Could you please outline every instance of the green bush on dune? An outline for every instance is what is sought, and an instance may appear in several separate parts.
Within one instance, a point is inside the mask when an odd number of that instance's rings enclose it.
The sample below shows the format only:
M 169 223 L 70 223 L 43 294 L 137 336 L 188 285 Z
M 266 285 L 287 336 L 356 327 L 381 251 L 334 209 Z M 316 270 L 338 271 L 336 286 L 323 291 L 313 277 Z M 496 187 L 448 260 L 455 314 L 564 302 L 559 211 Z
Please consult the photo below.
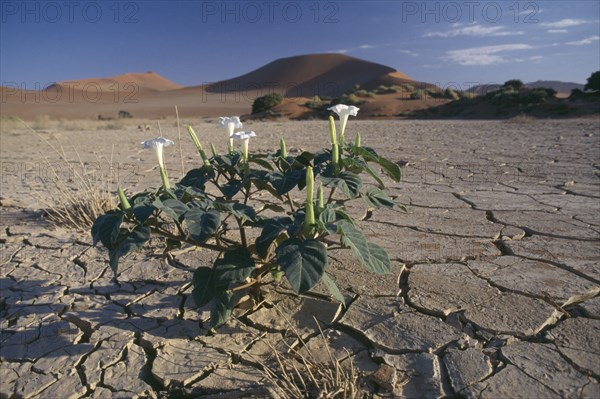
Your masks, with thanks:
M 277 93 L 272 93 L 263 96 L 257 97 L 254 101 L 252 105 L 252 114 L 254 114 L 270 110 L 271 109 L 283 101 L 283 96 Z

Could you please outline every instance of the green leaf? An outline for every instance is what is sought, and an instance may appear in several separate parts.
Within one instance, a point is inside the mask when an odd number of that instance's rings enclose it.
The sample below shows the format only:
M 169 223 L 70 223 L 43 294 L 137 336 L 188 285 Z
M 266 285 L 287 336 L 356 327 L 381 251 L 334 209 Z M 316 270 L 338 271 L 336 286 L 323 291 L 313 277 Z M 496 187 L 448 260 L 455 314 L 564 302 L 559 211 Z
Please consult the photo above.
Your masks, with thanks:
M 380 247 L 367 241 L 363 233 L 358 230 L 350 223 L 346 221 L 341 221 L 337 223 L 338 231 L 341 235 L 341 244 L 346 247 L 351 248 L 353 254 L 357 260 L 371 271 L 380 274 L 385 274 L 390 271 L 391 263 L 386 252 Z
M 399 182 L 401 178 L 401 171 L 399 166 L 395 163 L 383 157 L 379 157 L 377 161 L 380 165 L 386 174 L 395 182 Z
M 362 157 L 364 160 L 372 162 L 378 162 L 378 161 L 380 157 L 379 156 L 374 149 L 367 147 L 358 147 L 352 146 L 351 148 L 351 152 L 355 155 Z
M 93 241 L 93 245 L 96 245 L 99 240 L 105 247 L 110 249 L 116 241 L 119 233 L 120 226 L 122 223 L 125 212 L 118 210 L 111 210 L 100 216 L 93 223 L 91 230 Z
M 273 170 L 273 166 L 267 161 L 256 156 L 250 155 L 248 159 L 249 164 L 250 163 L 254 163 L 264 168 L 272 171 Z
M 297 185 L 300 180 L 304 178 L 304 174 L 302 170 L 296 170 L 290 169 L 284 173 L 278 172 L 273 172 L 269 174 L 269 180 L 272 185 L 275 189 L 278 195 L 283 195 L 287 193 L 293 189 Z
M 376 208 L 386 207 L 389 208 L 393 208 L 395 204 L 393 200 L 389 196 L 379 189 L 375 187 L 369 187 L 366 191 L 360 195 L 365 201 L 369 205 Z
M 156 208 L 150 204 L 146 203 L 142 203 L 140 204 L 134 205 L 132 208 L 133 212 L 138 223 L 143 225 L 152 214 L 155 210 Z
M 223 258 L 216 261 L 213 269 L 215 285 L 222 286 L 226 287 L 231 283 L 244 281 L 252 272 L 255 268 L 255 263 L 246 247 L 239 246 L 224 253 Z
M 294 158 L 292 163 L 291 166 L 294 169 L 305 169 L 308 165 L 309 167 L 311 162 L 314 158 L 314 154 L 311 153 L 307 151 L 303 151 L 303 152 Z
M 211 328 L 214 328 L 225 323 L 230 317 L 234 306 L 234 296 L 232 291 L 225 291 L 218 294 L 215 299 L 211 311 L 211 317 L 210 324 Z
M 351 198 L 355 198 L 359 195 L 362 184 L 362 180 L 357 174 L 350 172 L 345 171 L 338 174 L 338 177 L 332 177 L 324 175 L 321 175 L 321 179 L 324 185 L 328 187 L 337 187 L 349 197 Z
M 234 152 L 233 154 L 229 154 L 221 155 L 215 158 L 215 161 L 220 164 L 223 164 L 227 166 L 231 167 L 235 165 L 240 161 L 241 157 L 242 156 L 240 152 Z
M 390 272 L 391 264 L 388 253 L 381 247 L 373 243 L 369 242 L 368 247 L 370 256 L 369 257 L 369 262 L 370 270 L 376 273 L 381 274 L 385 274 Z
M 206 211 L 200 208 L 192 208 L 185 214 L 185 220 L 191 239 L 198 243 L 203 243 L 216 231 L 219 226 L 221 221 L 220 214 L 217 210 L 213 209 Z
M 178 200 L 170 198 L 163 201 L 157 198 L 152 205 L 175 221 L 180 222 L 185 214 L 188 210 L 188 208 L 185 204 Z
M 220 186 L 219 187 L 221 192 L 224 194 L 227 199 L 231 199 L 232 198 L 242 189 L 244 185 L 243 181 L 235 179 L 227 183 Z
M 192 296 L 197 307 L 203 307 L 216 297 L 220 292 L 224 291 L 227 287 L 220 287 L 215 284 L 213 269 L 206 267 L 198 267 L 194 273 L 193 282 L 194 287 L 192 292 Z
M 203 166 L 203 167 L 191 170 L 183 177 L 179 183 L 184 186 L 189 186 L 197 188 L 204 189 L 205 184 L 212 179 L 215 175 L 213 168 L 208 166 Z
M 117 241 L 113 247 L 109 248 L 109 264 L 115 276 L 116 276 L 118 268 L 119 258 L 120 258 L 128 253 L 141 247 L 150 239 L 150 228 L 143 226 L 138 226 L 130 232 L 125 229 L 121 229 Z
M 368 164 L 361 158 L 357 157 L 345 157 L 340 160 L 340 162 L 345 169 L 353 173 L 359 174 L 365 170 Z
M 328 265 L 327 250 L 324 244 L 314 239 L 303 240 L 296 238 L 285 240 L 280 244 L 276 251 L 277 261 L 280 265 L 292 287 L 296 293 L 303 293 L 314 287 L 319 281 L 323 275 Z
M 319 215 L 319 220 L 326 224 L 331 223 L 335 223 L 338 219 L 336 211 L 334 207 L 329 204 L 328 204 Z
M 385 188 L 385 184 L 384 183 L 376 171 L 369 165 L 365 163 L 365 171 L 376 181 L 379 188 L 381 189 Z
M 330 294 L 344 306 L 346 306 L 346 302 L 344 297 L 343 295 L 335 283 L 327 274 L 323 274 L 322 279 L 323 282 L 329 290 Z
M 254 209 L 250 206 L 242 204 L 238 202 L 229 202 L 215 201 L 213 204 L 215 208 L 221 211 L 230 213 L 244 221 L 249 221 L 254 222 L 256 219 L 256 213 Z
M 266 221 L 261 232 L 260 236 L 256 239 L 255 244 L 256 249 L 259 256 L 264 259 L 268 255 L 268 250 L 271 245 L 277 238 L 280 234 L 283 231 L 293 224 L 292 218 L 286 217 L 274 217 Z

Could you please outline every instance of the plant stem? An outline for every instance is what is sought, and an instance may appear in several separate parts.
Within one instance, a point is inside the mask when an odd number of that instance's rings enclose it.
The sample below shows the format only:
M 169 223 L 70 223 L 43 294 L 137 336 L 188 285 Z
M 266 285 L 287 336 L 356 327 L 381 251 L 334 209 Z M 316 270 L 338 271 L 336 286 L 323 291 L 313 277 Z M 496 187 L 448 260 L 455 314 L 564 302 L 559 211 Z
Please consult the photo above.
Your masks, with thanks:
M 333 187 L 330 192 L 327 202 L 327 204 L 331 203 L 333 199 L 333 197 L 336 191 L 336 187 Z
M 199 244 L 189 239 L 180 237 L 181 236 L 176 236 L 171 233 L 161 229 L 155 226 L 150 226 L 151 230 L 167 238 L 174 240 L 183 242 L 199 247 L 213 250 L 222 252 L 230 249 L 230 247 L 225 247 L 223 246 L 204 243 Z
M 289 192 L 286 195 L 292 213 L 295 213 L 295 208 L 293 204 L 293 201 Z
M 239 227 L 240 235 L 243 247 L 247 247 L 247 241 L 246 236 L 245 229 L 243 225 L 243 221 L 239 218 L 235 217 L 237 218 L 235 218 L 237 222 Z

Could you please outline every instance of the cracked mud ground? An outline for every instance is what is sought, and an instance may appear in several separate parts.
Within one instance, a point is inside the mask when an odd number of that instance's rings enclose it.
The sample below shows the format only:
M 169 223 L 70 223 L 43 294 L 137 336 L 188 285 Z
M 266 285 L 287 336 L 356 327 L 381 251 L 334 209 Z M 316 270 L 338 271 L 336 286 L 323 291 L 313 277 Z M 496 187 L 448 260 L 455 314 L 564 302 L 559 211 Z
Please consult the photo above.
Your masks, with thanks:
M 207 312 L 192 305 L 190 272 L 167 264 L 152 247 L 124 258 L 118 280 L 113 281 L 104 250 L 90 247 L 90 235 L 49 228 L 34 210 L 40 206 L 32 193 L 47 193 L 38 159 L 45 147 L 25 131 L 2 132 L 2 192 L 0 302 L 0 397 L 26 398 L 228 397 L 269 397 L 257 364 L 272 356 L 268 341 L 277 346 L 294 339 L 279 314 L 283 312 L 307 344 L 302 350 L 323 354 L 323 338 L 316 334 L 314 316 L 321 325 L 334 355 L 346 362 L 351 359 L 364 376 L 365 386 L 380 398 L 426 398 L 449 397 L 486 398 L 600 398 L 600 127 L 598 119 L 565 121 L 483 122 L 349 121 L 348 137 L 360 130 L 364 144 L 403 164 L 403 182 L 390 185 L 389 193 L 407 206 L 409 212 L 375 211 L 370 219 L 358 223 L 370 238 L 387 249 L 393 261 L 392 274 L 376 277 L 362 270 L 345 252 L 335 253 L 330 272 L 350 302 L 345 310 L 325 297 L 321 286 L 313 296 L 289 297 L 286 284 L 272 289 L 264 306 L 253 312 L 240 313 L 215 336 L 206 336 Z M 66 150 L 75 145 L 85 160 L 97 159 L 92 152 L 109 148 L 121 137 L 112 160 L 123 165 L 122 185 L 139 190 L 157 182 L 151 153 L 141 152 L 137 144 L 148 137 L 132 128 L 125 132 L 41 132 L 50 139 L 60 139 Z M 251 145 L 258 150 L 275 150 L 268 146 L 283 134 L 290 148 L 315 150 L 328 139 L 324 122 L 254 123 L 245 124 L 260 136 Z M 185 265 L 210 264 L 216 254 L 197 252 L 178 256 Z M 205 141 L 221 142 L 222 134 L 211 124 L 194 125 Z M 175 177 L 179 160 L 174 150 L 167 157 L 171 175 Z M 198 162 L 192 147 L 184 149 L 188 169 Z M 350 210 L 360 217 L 366 209 L 357 203 Z M 93 134 L 94 148 L 86 147 Z

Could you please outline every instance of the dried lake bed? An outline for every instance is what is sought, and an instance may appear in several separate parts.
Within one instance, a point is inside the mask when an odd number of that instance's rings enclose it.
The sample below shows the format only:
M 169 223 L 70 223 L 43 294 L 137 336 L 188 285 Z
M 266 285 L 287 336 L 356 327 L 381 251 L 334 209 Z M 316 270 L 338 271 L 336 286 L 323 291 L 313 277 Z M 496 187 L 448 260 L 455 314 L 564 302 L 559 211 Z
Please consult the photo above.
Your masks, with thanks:
M 168 263 L 151 248 L 124 257 L 117 283 L 113 280 L 104 249 L 92 247 L 90 234 L 51 227 L 39 217 L 39 210 L 53 199 L 52 179 L 73 179 L 71 172 L 41 138 L 63 148 L 69 160 L 83 159 L 85 173 L 96 173 L 135 192 L 160 183 L 152 152 L 141 150 L 140 141 L 159 136 L 152 121 L 149 132 L 130 123 L 111 130 L 94 128 L 93 122 L 72 128 L 53 124 L 36 129 L 40 137 L 19 126 L 0 128 L 2 173 L 0 220 L 0 397 L 65 398 L 194 397 L 269 397 L 268 385 L 258 365 L 272 357 L 272 346 L 292 341 L 291 326 L 306 342 L 304 349 L 323 354 L 323 337 L 315 332 L 318 319 L 333 354 L 343 362 L 352 362 L 362 374 L 362 386 L 377 398 L 426 398 L 449 397 L 486 398 L 598 398 L 600 389 L 600 119 L 536 120 L 524 118 L 510 121 L 348 121 L 347 138 L 360 131 L 363 143 L 402 165 L 403 181 L 389 184 L 388 193 L 406 206 L 408 212 L 377 210 L 359 225 L 372 240 L 386 249 L 392 260 L 392 273 L 380 277 L 367 273 L 345 251 L 335 255 L 329 270 L 350 303 L 345 309 L 327 299 L 321 286 L 314 295 L 291 296 L 285 283 L 269 292 L 263 307 L 249 313 L 241 313 L 214 336 L 206 336 L 207 310 L 195 308 L 191 295 L 191 273 Z M 291 151 L 316 150 L 328 144 L 327 124 L 323 121 L 297 122 L 249 122 L 244 127 L 257 133 L 250 150 L 275 151 L 279 137 L 284 136 Z M 190 121 L 202 141 L 226 150 L 226 136 L 212 121 Z M 173 180 L 182 174 L 179 147 L 169 147 L 164 157 Z M 182 127 L 183 159 L 186 170 L 198 165 L 197 154 Z M 197 252 L 180 255 L 183 264 L 210 265 L 217 254 Z M 177 140 L 177 129 L 171 121 L 161 127 L 164 136 Z M 349 207 L 359 218 L 366 209 L 358 200 Z M 49 177 L 47 161 L 60 171 Z

